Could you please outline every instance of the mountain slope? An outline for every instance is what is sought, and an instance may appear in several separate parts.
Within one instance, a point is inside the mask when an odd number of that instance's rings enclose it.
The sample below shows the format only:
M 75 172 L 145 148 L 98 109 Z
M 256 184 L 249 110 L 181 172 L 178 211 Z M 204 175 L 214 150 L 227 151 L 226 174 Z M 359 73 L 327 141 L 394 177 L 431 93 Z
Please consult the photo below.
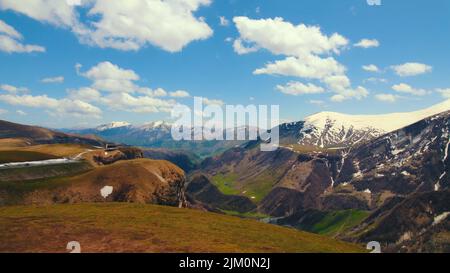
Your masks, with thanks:
M 175 206 L 180 206 L 185 204 L 184 190 L 185 176 L 183 171 L 176 166 L 168 162 L 145 159 L 135 159 L 119 161 L 109 165 L 94 168 L 80 167 L 74 174 L 75 166 L 69 165 L 44 166 L 44 170 L 46 174 L 54 173 L 53 177 L 45 177 L 38 179 L 33 178 L 33 172 L 41 172 L 42 167 L 36 169 L 24 168 L 18 169 L 25 174 L 16 176 L 16 179 L 0 180 L 0 204 L 42 204 L 65 203 L 104 202 L 124 202 L 147 203 Z M 114 187 L 112 193 L 106 198 L 102 197 L 100 190 L 106 186 Z M 18 172 L 15 169 L 1 171 Z M 60 168 L 70 168 L 64 172 Z M 82 166 L 88 163 L 80 162 Z
M 99 146 L 103 145 L 103 141 L 95 137 L 89 136 L 82 136 L 74 134 L 69 134 L 53 131 L 45 128 L 34 126 L 23 125 L 5 121 L 0 120 L 0 139 L 23 139 L 26 145 L 35 144 L 73 143 L 95 145 Z
M 322 148 L 339 147 L 348 147 L 357 145 L 375 138 L 387 133 L 397 130 L 431 116 L 450 110 L 450 99 L 428 108 L 413 112 L 385 114 L 379 115 L 351 115 L 333 112 L 322 112 L 306 117 L 304 122 L 287 124 L 281 127 L 281 131 L 291 131 L 292 139 L 296 139 L 298 144 L 309 146 L 317 146 Z M 289 134 L 285 132 L 280 138 L 285 139 Z

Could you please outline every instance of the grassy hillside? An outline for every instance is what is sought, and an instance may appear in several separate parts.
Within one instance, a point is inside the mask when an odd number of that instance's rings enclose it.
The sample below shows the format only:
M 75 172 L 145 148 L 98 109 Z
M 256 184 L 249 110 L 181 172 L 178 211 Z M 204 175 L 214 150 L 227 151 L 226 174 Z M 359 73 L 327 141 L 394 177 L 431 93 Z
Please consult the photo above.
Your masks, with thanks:
M 82 252 L 364 252 L 363 247 L 338 241 L 329 238 L 292 229 L 263 223 L 253 220 L 187 209 L 160 206 L 119 203 L 105 203 L 101 204 L 59 205 L 38 207 L 30 206 L 0 207 L 0 252 L 64 252 L 68 241 L 80 241 Z
M 0 170 L 0 204 L 17 205 L 33 202 L 42 203 L 53 203 L 56 193 L 67 202 L 92 202 L 103 201 L 98 191 L 105 185 L 113 186 L 118 192 L 116 197 L 122 200 L 130 200 L 143 203 L 148 202 L 149 194 L 155 192 L 163 193 L 163 187 L 160 186 L 161 180 L 164 181 L 164 185 L 170 185 L 171 181 L 184 179 L 184 172 L 173 164 L 164 161 L 144 159 L 120 161 L 110 165 L 93 167 L 85 161 L 75 163 Z
M 287 219 L 283 224 L 289 225 L 310 232 L 333 237 L 340 235 L 361 223 L 371 213 L 367 211 L 357 210 L 322 211 L 312 210 L 298 216 L 292 217 L 294 219 Z

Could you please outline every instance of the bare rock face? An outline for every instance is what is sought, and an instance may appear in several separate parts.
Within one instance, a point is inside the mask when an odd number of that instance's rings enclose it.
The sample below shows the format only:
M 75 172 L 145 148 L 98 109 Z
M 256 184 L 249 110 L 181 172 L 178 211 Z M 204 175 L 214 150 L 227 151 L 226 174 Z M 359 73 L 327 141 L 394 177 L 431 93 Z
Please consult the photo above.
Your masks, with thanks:
M 82 175 L 69 178 L 64 182 L 64 185 L 51 190 L 44 190 L 36 191 L 29 195 L 25 202 L 29 203 L 72 203 L 95 202 L 123 202 L 144 203 L 184 207 L 186 203 L 184 188 L 185 180 L 184 171 L 169 162 L 144 159 L 138 159 L 136 160 L 120 161 L 113 164 L 97 168 Z M 101 195 L 101 189 L 107 186 L 113 188 L 111 194 L 105 197 Z
M 360 225 L 351 232 L 347 237 L 355 241 L 366 242 L 374 240 L 381 242 L 387 251 L 402 252 L 446 252 L 450 251 L 450 240 L 448 237 L 448 231 L 450 227 L 450 191 L 447 190 L 429 192 L 414 194 L 403 199 L 388 202 L 377 210 Z

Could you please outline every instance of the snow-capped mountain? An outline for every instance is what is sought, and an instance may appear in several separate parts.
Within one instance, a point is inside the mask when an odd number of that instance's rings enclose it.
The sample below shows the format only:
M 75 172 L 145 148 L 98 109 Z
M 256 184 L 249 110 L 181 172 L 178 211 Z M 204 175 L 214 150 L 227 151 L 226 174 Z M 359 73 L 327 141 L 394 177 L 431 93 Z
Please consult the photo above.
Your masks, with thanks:
M 322 112 L 306 117 L 303 126 L 300 130 L 298 143 L 305 145 L 312 145 L 324 148 L 339 147 L 346 147 L 360 143 L 380 136 L 387 133 L 397 130 L 421 120 L 439 113 L 450 110 L 450 99 L 426 109 L 412 112 L 375 115 L 351 115 L 333 112 Z
M 121 121 L 119 122 L 113 122 L 101 125 L 96 127 L 95 130 L 100 131 L 104 131 L 112 129 L 124 127 L 131 126 L 131 124 L 127 122 L 123 122 Z

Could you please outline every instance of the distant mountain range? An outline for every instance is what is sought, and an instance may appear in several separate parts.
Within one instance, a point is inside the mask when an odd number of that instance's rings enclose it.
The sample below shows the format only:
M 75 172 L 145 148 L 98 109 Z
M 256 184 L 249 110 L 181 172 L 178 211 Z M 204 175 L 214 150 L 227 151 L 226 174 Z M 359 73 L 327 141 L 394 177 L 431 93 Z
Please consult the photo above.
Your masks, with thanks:
M 375 115 L 353 115 L 331 112 L 321 112 L 307 117 L 302 121 L 281 124 L 279 127 L 280 131 L 280 140 L 283 145 L 296 145 L 309 146 L 327 149 L 346 148 L 369 141 L 382 135 L 399 129 L 433 115 L 450 110 L 450 99 L 429 108 L 412 112 Z M 171 134 L 171 128 L 172 124 L 164 121 L 156 121 L 144 125 L 136 126 L 126 122 L 114 122 L 87 129 L 73 129 L 63 130 L 64 132 L 85 135 L 94 135 L 110 141 L 131 145 L 155 148 L 182 149 L 194 152 L 203 156 L 215 154 L 222 152 L 229 148 L 246 143 L 242 141 L 173 141 Z M 244 126 L 239 130 L 245 130 Z

